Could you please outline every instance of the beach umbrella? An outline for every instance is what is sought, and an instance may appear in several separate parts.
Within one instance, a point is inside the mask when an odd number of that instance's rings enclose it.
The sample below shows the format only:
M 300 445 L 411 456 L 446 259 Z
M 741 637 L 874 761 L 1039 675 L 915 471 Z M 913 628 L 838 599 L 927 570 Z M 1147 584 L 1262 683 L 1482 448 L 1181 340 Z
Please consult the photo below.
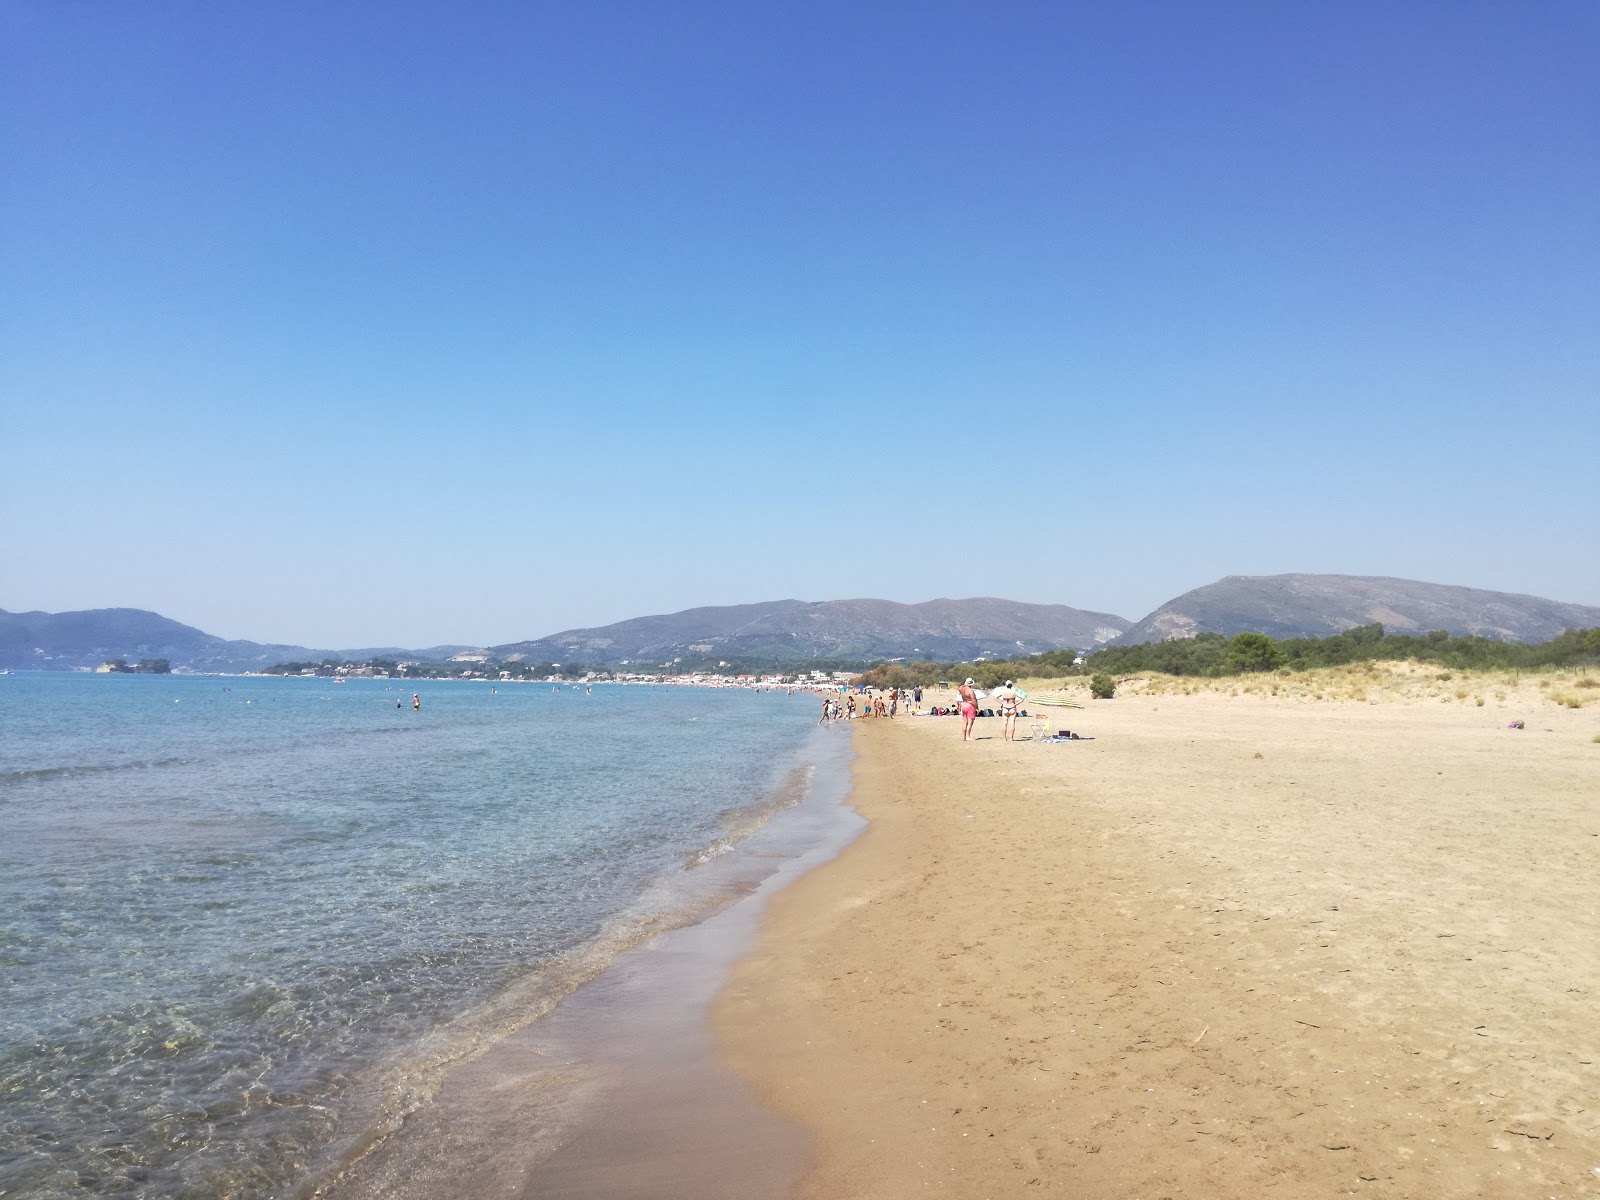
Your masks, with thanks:
M 1082 709 L 1083 705 L 1079 702 L 1063 696 L 1042 694 L 1033 699 L 1033 703 L 1038 706 Z

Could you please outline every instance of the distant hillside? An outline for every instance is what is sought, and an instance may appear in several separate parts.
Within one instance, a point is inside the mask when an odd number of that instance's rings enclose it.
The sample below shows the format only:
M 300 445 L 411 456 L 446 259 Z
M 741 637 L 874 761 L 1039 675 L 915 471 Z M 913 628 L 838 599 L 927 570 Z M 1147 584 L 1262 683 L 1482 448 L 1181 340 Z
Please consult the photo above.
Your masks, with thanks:
M 12 613 L 0 609 L 0 670 L 65 670 L 95 666 L 110 659 L 166 658 L 173 667 L 198 671 L 243 672 L 286 661 L 320 660 L 323 656 L 362 661 L 377 656 L 406 657 L 421 661 L 436 661 L 468 647 L 446 646 L 413 652 L 398 648 L 376 648 L 346 651 L 327 651 L 298 646 L 223 639 L 147 610 L 117 608 L 56 613 L 34 612 Z
M 1514 594 L 1396 579 L 1330 575 L 1228 577 L 1173 599 L 1131 627 L 1122 617 L 1059 605 L 1028 604 L 996 598 L 941 599 L 913 605 L 873 599 L 814 602 L 790 600 L 697 609 L 632 619 L 599 628 L 577 629 L 488 649 L 492 658 L 606 667 L 717 660 L 770 664 L 829 660 L 915 659 L 950 662 L 1160 640 L 1203 632 L 1263 631 L 1276 637 L 1323 636 L 1377 621 L 1394 633 L 1440 629 L 1512 641 L 1545 641 L 1570 627 L 1600 627 L 1600 609 Z M 92 668 L 109 659 L 166 658 L 176 670 L 247 672 L 283 662 L 366 661 L 376 657 L 438 663 L 472 647 L 448 644 L 420 650 L 389 647 L 337 650 L 223 639 L 149 611 L 120 608 L 58 613 L 0 611 L 0 670 Z
M 1564 603 L 1537 597 L 1383 577 L 1306 574 L 1289 574 L 1257 577 L 1230 576 L 1170 600 L 1126 631 L 1117 644 L 1157 641 L 1204 632 L 1263 632 L 1279 638 L 1330 635 L 1362 624 L 1381 623 L 1390 632 L 1422 632 L 1442 629 L 1458 635 L 1475 635 L 1510 641 L 1546 641 L 1568 628 L 1600 627 L 1600 608 Z
M 980 598 L 907 604 L 871 599 L 812 602 L 786 600 L 734 606 L 699 608 L 673 614 L 637 618 L 598 628 L 570 630 L 536 640 L 493 647 L 493 654 L 502 659 L 518 656 L 529 661 L 580 662 L 590 665 L 657 664 L 675 659 L 712 655 L 798 663 L 813 659 L 917 658 L 955 662 L 988 655 L 1014 656 L 1054 649 L 1095 647 L 1116 637 L 1129 625 L 1125 618 L 1058 605 L 1027 604 L 1000 599 Z
M 997 599 L 937 600 L 915 606 L 871 599 L 811 603 L 795 600 L 696 609 L 669 615 L 642 617 L 598 629 L 577 630 L 492 648 L 494 658 L 615 665 L 625 660 L 648 663 L 709 656 L 791 662 L 830 658 L 853 659 L 908 657 L 949 660 L 1089 647 L 1109 641 L 1128 626 L 1123 618 L 1061 606 L 1025 604 Z M 327 657 L 358 662 L 383 657 L 435 663 L 472 647 L 451 644 L 419 650 L 393 647 L 330 651 L 299 646 L 223 639 L 146 610 L 102 609 L 61 613 L 0 611 L 0 669 L 66 670 L 93 667 L 110 659 L 166 658 L 177 670 L 247 672 L 283 662 L 319 661 Z

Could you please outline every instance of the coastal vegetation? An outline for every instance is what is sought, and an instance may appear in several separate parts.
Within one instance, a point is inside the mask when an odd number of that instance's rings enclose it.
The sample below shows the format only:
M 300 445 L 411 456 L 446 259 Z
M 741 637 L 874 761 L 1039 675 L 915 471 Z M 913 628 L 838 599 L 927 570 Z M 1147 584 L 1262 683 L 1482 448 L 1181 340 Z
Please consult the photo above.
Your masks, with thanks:
M 143 658 L 131 666 L 125 659 L 117 658 L 103 663 L 99 669 L 100 673 L 163 674 L 171 674 L 171 667 L 168 658 Z
M 1530 708 L 1592 709 L 1600 705 L 1600 692 L 1589 686 L 1595 679 L 1586 666 L 1439 671 L 1433 664 L 1378 660 L 1295 671 L 1285 667 L 1271 672 L 1216 676 L 1180 676 L 1148 671 L 1117 677 L 1117 697 L 1212 696 L 1246 699 L 1369 704 L 1443 704 L 1526 714 Z M 1069 691 L 1086 688 L 1087 680 L 1068 678 L 1030 680 L 1026 686 L 1059 688 Z
M 1009 678 L 1061 678 L 1107 674 L 1116 677 L 1152 672 L 1170 676 L 1223 678 L 1288 670 L 1293 673 L 1381 661 L 1412 662 L 1466 671 L 1512 670 L 1529 671 L 1600 666 L 1600 628 L 1569 630 L 1543 643 L 1520 643 L 1435 631 L 1423 634 L 1391 634 L 1375 622 L 1326 637 L 1276 639 L 1262 633 L 1202 633 L 1193 637 L 1105 648 L 1086 655 L 1067 649 L 1014 659 L 942 664 L 922 662 L 877 665 L 858 676 L 861 683 L 882 687 L 926 686 L 954 678 L 971 676 L 980 687 L 991 688 Z
M 1091 656 L 1092 665 L 1117 672 L 1156 671 L 1174 675 L 1226 676 L 1287 668 L 1293 671 L 1377 661 L 1407 661 L 1465 670 L 1510 669 L 1530 670 L 1600 663 L 1600 629 L 1569 630 L 1542 644 L 1509 642 L 1474 636 L 1453 636 L 1442 630 L 1419 635 L 1386 633 L 1382 625 L 1374 623 L 1322 638 L 1272 639 L 1263 634 L 1241 633 L 1230 639 L 1218 634 L 1199 634 L 1195 638 L 1104 649 Z
M 1414 663 L 1460 672 L 1535 672 L 1600 667 L 1600 628 L 1569 630 L 1543 643 L 1517 643 L 1437 631 L 1423 634 L 1389 634 L 1376 622 L 1331 636 L 1277 639 L 1260 632 L 1202 633 L 1193 637 L 1105 648 L 1085 654 L 1069 649 L 1005 660 L 876 662 L 842 659 L 813 659 L 797 662 L 743 656 L 674 658 L 671 662 L 594 665 L 571 662 L 498 661 L 487 653 L 441 662 L 413 662 L 380 657 L 359 661 L 334 658 L 279 663 L 264 669 L 267 674 L 294 675 L 527 680 L 673 676 L 717 673 L 726 677 L 753 676 L 801 681 L 852 671 L 854 683 L 885 689 L 927 687 L 971 676 L 979 687 L 992 689 L 1007 679 L 1058 679 L 1106 677 L 1114 681 L 1141 674 L 1214 679 L 1303 673 L 1382 662 Z M 1600 686 L 1585 679 L 1575 686 Z M 1584 704 L 1590 696 L 1570 696 Z

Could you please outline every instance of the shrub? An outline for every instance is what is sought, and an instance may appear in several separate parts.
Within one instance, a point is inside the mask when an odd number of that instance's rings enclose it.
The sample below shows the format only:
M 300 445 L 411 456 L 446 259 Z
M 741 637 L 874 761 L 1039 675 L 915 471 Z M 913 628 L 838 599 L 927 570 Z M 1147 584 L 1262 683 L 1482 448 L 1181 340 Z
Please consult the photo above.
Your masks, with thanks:
M 1094 674 L 1090 681 L 1090 692 L 1094 699 L 1108 699 L 1113 698 L 1116 686 L 1114 678 L 1109 674 L 1103 672 Z
M 1238 673 L 1257 672 L 1275 670 L 1284 663 L 1284 653 L 1272 638 L 1264 634 L 1253 632 L 1242 632 L 1230 639 L 1224 659 L 1226 667 Z

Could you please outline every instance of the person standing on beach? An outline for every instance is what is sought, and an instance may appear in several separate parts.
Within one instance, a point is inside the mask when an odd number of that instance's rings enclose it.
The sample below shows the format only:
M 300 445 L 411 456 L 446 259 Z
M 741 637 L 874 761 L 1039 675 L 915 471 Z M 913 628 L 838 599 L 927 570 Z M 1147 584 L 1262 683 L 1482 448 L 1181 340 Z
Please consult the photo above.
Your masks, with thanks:
M 963 742 L 971 740 L 974 725 L 977 714 L 977 698 L 972 677 L 968 677 L 958 690 L 960 701 L 960 714 L 963 720 L 962 737 Z
M 822 709 L 818 724 L 825 725 L 830 722 L 832 701 L 830 697 L 824 696 L 822 700 Z
M 1014 741 L 1015 725 L 1021 698 L 1011 680 L 1006 680 L 1003 686 L 992 693 L 998 701 L 1003 724 L 1003 740 Z

